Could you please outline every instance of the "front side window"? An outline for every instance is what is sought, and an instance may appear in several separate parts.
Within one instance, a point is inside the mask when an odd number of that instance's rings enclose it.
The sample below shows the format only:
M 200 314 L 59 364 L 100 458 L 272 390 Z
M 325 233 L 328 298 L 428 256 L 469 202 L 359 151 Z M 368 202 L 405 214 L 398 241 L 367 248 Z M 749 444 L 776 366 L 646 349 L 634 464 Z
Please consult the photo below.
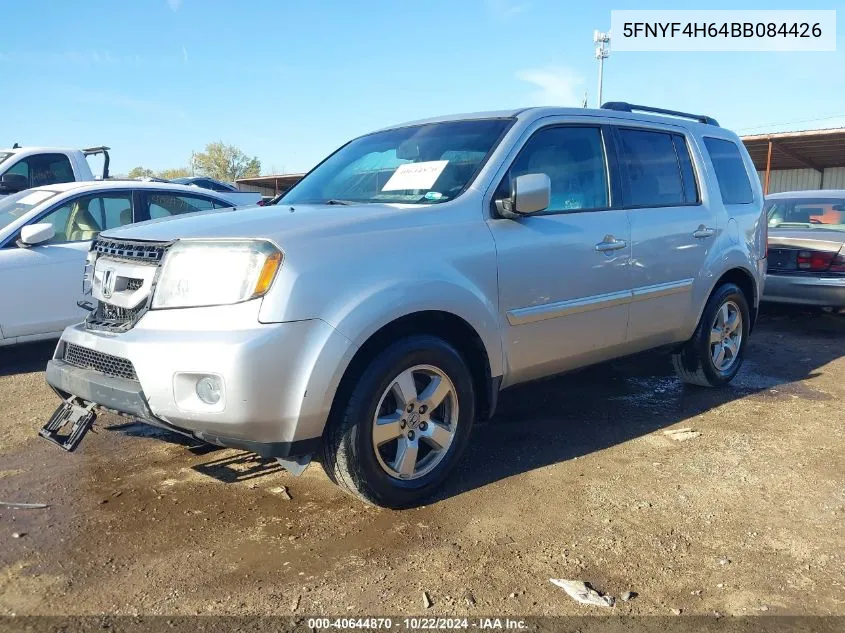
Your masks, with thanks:
M 86 196 L 72 200 L 54 210 L 37 222 L 40 223 L 52 223 L 56 235 L 49 243 L 54 244 L 93 240 L 100 231 L 131 224 L 133 220 L 132 201 L 132 192 L 116 192 L 108 194 Z
M 40 186 L 75 181 L 74 174 L 68 157 L 63 154 L 41 154 L 28 157 L 12 167 L 8 173 L 15 173 L 29 177 L 30 187 L 36 187 Z
M 753 194 L 747 171 L 738 147 L 733 141 L 708 137 L 704 137 L 704 142 L 713 164 L 721 192 L 723 204 L 743 204 L 753 202 Z
M 623 128 L 618 130 L 618 135 L 620 147 L 619 158 L 626 180 L 628 189 L 627 204 L 634 207 L 652 207 L 681 205 L 686 203 L 684 184 L 672 134 L 664 132 Z
M 604 209 L 609 207 L 608 181 L 603 142 L 600 127 L 552 127 L 539 130 L 526 143 L 515 160 L 497 192 L 496 198 L 510 196 L 512 178 L 526 174 L 545 173 L 551 181 L 551 197 L 548 211 L 564 212 L 591 209 Z
M 352 141 L 333 154 L 286 193 L 280 202 L 287 204 L 400 203 L 411 204 L 439 203 L 453 199 L 468 187 L 512 120 L 508 119 L 486 119 L 433 123 L 377 132 Z
M 214 205 L 211 200 L 203 197 L 186 195 L 162 194 L 149 195 L 149 215 L 150 219 L 154 219 L 213 209 Z

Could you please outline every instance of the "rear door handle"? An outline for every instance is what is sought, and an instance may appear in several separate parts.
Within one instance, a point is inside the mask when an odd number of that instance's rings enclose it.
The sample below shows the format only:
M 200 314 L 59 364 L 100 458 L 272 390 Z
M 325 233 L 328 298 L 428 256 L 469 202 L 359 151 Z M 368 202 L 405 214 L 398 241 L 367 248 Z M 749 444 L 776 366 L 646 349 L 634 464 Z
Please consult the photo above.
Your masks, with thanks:
M 625 248 L 628 243 L 624 240 L 618 240 L 611 235 L 607 235 L 602 242 L 597 243 L 595 246 L 596 252 L 609 252 Z
M 697 230 L 693 232 L 693 237 L 697 239 L 703 239 L 711 237 L 716 234 L 716 230 L 712 228 L 709 228 L 702 224 L 698 228 Z

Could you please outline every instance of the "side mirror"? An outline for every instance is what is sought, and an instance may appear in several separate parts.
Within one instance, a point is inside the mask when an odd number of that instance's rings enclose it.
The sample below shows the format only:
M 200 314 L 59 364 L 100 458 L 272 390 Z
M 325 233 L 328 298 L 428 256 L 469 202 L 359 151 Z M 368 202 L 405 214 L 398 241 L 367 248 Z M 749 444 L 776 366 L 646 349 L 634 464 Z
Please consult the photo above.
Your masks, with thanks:
M 543 173 L 535 173 L 518 176 L 512 180 L 510 198 L 496 201 L 496 207 L 499 214 L 503 217 L 512 219 L 542 211 L 549 207 L 551 194 L 551 183 L 549 177 Z
M 19 192 L 29 188 L 29 181 L 27 177 L 17 174 L 5 174 L 0 177 L 0 193 L 9 194 Z
M 526 174 L 515 178 L 512 184 L 512 192 L 513 210 L 520 214 L 530 214 L 542 211 L 548 208 L 550 204 L 551 190 L 550 178 L 544 172 L 534 174 Z
M 21 230 L 20 242 L 26 246 L 33 246 L 45 243 L 55 236 L 55 227 L 50 223 L 38 223 L 24 226 Z

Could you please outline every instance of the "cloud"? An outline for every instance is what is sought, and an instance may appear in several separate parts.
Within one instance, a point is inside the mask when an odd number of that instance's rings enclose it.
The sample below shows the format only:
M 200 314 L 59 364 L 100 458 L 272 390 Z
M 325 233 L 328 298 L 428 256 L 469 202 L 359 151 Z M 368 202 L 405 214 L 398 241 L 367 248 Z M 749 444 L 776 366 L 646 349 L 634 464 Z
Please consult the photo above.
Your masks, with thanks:
M 488 11 L 494 19 L 500 22 L 505 22 L 524 12 L 528 7 L 528 3 L 521 3 L 514 0 L 485 0 Z
M 536 105 L 580 106 L 583 100 L 583 94 L 584 78 L 573 70 L 565 67 L 543 67 L 545 68 L 527 69 L 516 72 L 516 78 L 520 80 L 534 85 L 538 89 L 530 94 L 532 103 Z
M 166 0 L 168 5 L 171 10 L 172 11 L 176 11 L 180 8 L 182 4 L 182 0 Z
M 184 63 L 187 64 L 189 60 L 188 52 L 186 48 L 187 47 L 182 46 L 181 51 L 182 49 L 182 55 Z

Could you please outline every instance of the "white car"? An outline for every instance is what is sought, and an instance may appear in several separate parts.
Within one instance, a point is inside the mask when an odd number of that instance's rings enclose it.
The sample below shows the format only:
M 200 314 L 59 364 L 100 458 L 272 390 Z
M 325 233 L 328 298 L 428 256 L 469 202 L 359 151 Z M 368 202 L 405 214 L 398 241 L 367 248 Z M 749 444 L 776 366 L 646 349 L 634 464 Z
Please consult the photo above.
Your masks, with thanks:
M 176 184 L 128 181 L 92 181 L 55 184 L 25 190 L 0 199 L 0 338 L 0 346 L 23 342 L 58 338 L 65 327 L 82 320 L 87 312 L 76 303 L 84 298 L 80 281 L 92 240 L 102 231 L 150 219 L 164 218 L 185 213 L 233 207 L 235 203 L 224 194 Z

